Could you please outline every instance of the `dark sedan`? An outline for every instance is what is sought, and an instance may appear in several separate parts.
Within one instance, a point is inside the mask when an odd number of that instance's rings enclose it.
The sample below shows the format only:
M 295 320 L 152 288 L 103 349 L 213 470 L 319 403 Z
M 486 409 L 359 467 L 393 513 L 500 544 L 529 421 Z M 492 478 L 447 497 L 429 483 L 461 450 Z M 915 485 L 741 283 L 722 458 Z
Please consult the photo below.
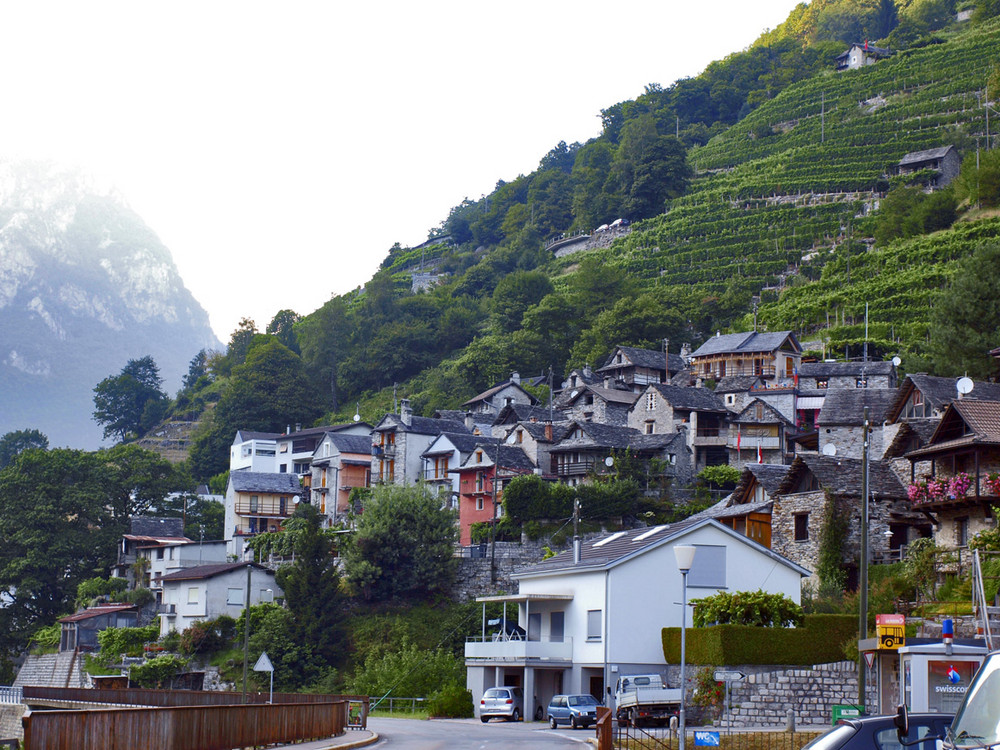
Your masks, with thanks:
M 936 750 L 936 740 L 942 738 L 953 719 L 953 715 L 936 713 L 910 713 L 909 718 L 909 735 L 905 738 L 907 742 L 928 738 L 924 741 L 903 747 L 899 742 L 893 716 L 864 717 L 856 719 L 842 719 L 830 730 L 804 746 L 802 750 Z

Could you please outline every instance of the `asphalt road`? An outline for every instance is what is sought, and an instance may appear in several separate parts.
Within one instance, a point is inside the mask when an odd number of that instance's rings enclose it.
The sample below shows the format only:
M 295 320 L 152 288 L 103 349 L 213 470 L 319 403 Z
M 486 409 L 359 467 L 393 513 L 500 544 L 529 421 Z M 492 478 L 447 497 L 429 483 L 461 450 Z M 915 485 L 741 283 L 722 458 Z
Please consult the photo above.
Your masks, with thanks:
M 595 736 L 594 728 L 575 730 L 568 728 L 550 729 L 547 724 L 540 722 L 504 722 L 497 719 L 483 725 L 479 719 L 437 720 L 420 720 L 385 718 L 369 718 L 368 727 L 379 734 L 382 739 L 370 747 L 397 750 L 504 750 L 508 748 L 585 748 L 586 738 Z

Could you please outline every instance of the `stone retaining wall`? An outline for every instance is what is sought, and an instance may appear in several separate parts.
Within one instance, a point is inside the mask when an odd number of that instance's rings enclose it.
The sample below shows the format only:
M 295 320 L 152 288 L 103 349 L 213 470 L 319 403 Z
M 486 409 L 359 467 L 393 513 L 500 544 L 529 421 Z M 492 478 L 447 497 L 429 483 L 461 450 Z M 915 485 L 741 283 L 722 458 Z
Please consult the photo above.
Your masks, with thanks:
M 21 720 L 28 707 L 23 705 L 2 705 L 0 708 L 0 739 L 16 739 L 23 741 L 23 729 Z

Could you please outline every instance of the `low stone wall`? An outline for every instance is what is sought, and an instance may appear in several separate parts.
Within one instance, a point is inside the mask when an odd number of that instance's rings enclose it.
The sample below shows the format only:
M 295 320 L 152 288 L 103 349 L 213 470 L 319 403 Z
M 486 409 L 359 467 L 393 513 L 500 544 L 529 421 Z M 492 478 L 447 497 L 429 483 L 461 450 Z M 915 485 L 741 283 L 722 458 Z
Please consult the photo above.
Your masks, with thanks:
M 0 739 L 14 739 L 23 740 L 23 729 L 21 720 L 28 707 L 23 705 L 2 705 L 0 708 Z

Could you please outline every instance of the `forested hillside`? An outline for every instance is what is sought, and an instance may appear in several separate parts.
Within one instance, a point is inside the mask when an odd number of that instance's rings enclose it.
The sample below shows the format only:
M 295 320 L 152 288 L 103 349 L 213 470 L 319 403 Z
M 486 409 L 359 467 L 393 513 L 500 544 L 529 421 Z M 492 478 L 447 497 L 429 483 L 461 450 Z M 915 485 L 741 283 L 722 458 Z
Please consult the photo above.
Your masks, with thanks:
M 262 335 L 250 320 L 234 333 L 228 355 L 208 361 L 204 373 L 213 390 L 187 389 L 180 400 L 189 408 L 221 398 L 192 453 L 194 474 L 204 477 L 222 470 L 234 429 L 284 430 L 292 412 L 305 419 L 377 418 L 392 406 L 394 394 L 409 396 L 420 413 L 454 407 L 517 369 L 524 376 L 554 372 L 557 379 L 574 366 L 600 363 L 615 343 L 657 347 L 668 338 L 674 351 L 724 328 L 751 326 L 756 308 L 760 326 L 793 329 L 826 353 L 857 355 L 864 336 L 864 305 L 870 303 L 871 353 L 903 355 L 905 368 L 926 365 L 933 353 L 931 307 L 959 261 L 1000 228 L 983 210 L 992 200 L 986 188 L 996 161 L 987 132 L 988 91 L 1000 91 L 1000 78 L 993 67 L 1000 51 L 1000 24 L 990 3 L 981 3 L 971 21 L 954 21 L 955 4 L 944 0 L 813 1 L 748 49 L 711 65 L 703 74 L 665 87 L 651 83 L 639 97 L 602 110 L 602 135 L 584 144 L 557 144 L 531 174 L 499 182 L 491 195 L 457 205 L 420 248 L 393 247 L 371 282 L 305 316 L 283 310 Z M 954 144 L 967 160 L 957 185 L 928 198 L 919 188 L 928 175 L 897 179 L 892 168 L 909 151 Z M 590 230 L 619 218 L 631 222 L 631 233 L 602 248 L 555 259 L 546 246 L 561 236 Z M 836 73 L 834 59 L 850 43 L 868 38 L 899 45 L 892 56 L 864 69 Z M 254 407 L 278 384 L 297 395 L 279 409 Z M 430 281 L 429 289 L 414 291 L 414 273 Z M 983 152 L 976 171 L 977 143 Z

